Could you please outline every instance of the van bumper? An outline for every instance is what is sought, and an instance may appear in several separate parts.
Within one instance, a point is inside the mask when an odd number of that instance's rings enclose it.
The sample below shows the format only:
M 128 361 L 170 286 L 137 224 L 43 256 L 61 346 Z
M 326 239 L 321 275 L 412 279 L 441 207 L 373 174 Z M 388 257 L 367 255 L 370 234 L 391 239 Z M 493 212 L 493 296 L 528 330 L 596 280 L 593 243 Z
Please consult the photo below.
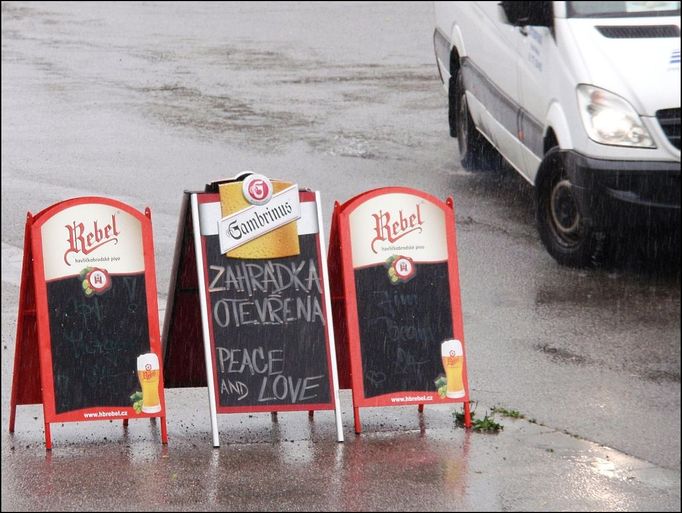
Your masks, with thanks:
M 617 161 L 592 158 L 567 149 L 564 153 L 566 170 L 573 187 L 574 194 L 586 219 L 596 224 L 611 224 L 624 218 L 629 224 L 645 224 L 649 222 L 680 222 L 681 193 L 680 186 L 680 163 L 655 161 Z

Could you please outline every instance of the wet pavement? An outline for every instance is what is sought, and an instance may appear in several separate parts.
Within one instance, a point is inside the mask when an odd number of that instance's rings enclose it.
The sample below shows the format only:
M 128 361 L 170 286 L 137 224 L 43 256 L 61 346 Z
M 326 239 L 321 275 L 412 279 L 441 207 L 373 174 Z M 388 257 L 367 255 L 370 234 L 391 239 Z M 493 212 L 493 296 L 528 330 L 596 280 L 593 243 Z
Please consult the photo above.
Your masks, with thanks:
M 562 510 L 579 511 L 626 510 L 673 511 L 679 503 L 679 472 L 663 468 L 526 420 L 499 419 L 505 428 L 498 434 L 473 433 L 454 426 L 450 406 L 433 406 L 420 415 L 415 407 L 362 410 L 364 434 L 356 436 L 347 432 L 352 425 L 349 393 L 342 393 L 343 415 L 347 434 L 346 443 L 336 443 L 333 412 L 318 412 L 312 421 L 305 412 L 279 414 L 275 423 L 269 414 L 219 416 L 222 448 L 212 449 L 205 392 L 191 389 L 168 391 L 169 446 L 161 446 L 158 427 L 147 420 L 131 422 L 126 430 L 118 422 L 94 423 L 85 429 L 69 425 L 53 430 L 55 448 L 48 452 L 43 449 L 41 424 L 29 414 L 25 424 L 12 438 L 4 435 L 3 462 L 9 462 L 11 471 L 3 471 L 3 510 L 265 510 L 288 511 L 334 510 L 353 511 L 390 510 L 415 511 L 495 511 Z
M 680 510 L 680 285 L 679 244 L 668 235 L 644 232 L 620 240 L 617 265 L 585 270 L 561 269 L 543 249 L 533 224 L 533 190 L 510 170 L 467 172 L 459 168 L 455 140 L 448 137 L 446 99 L 440 85 L 432 48 L 433 16 L 431 3 L 327 4 L 272 3 L 105 4 L 4 2 L 2 14 L 2 509 L 433 510 Z M 403 185 L 455 200 L 464 325 L 471 391 L 480 417 L 495 406 L 518 410 L 526 419 L 497 418 L 505 427 L 498 435 L 472 434 L 454 426 L 451 407 L 431 407 L 420 416 L 413 407 L 362 410 L 364 434 L 353 435 L 350 395 L 341 391 L 346 443 L 336 444 L 333 414 L 282 413 L 274 425 L 269 414 L 219 416 L 222 448 L 211 449 L 206 389 L 167 390 L 169 445 L 161 448 L 157 427 L 146 421 L 131 422 L 126 431 L 118 423 L 98 422 L 53 427 L 54 451 L 43 451 L 42 410 L 36 406 L 19 407 L 15 435 L 6 433 L 25 215 L 72 196 L 105 195 L 152 211 L 160 303 L 166 298 L 182 192 L 248 168 L 322 191 L 324 223 L 328 230 L 333 203 L 378 186 Z

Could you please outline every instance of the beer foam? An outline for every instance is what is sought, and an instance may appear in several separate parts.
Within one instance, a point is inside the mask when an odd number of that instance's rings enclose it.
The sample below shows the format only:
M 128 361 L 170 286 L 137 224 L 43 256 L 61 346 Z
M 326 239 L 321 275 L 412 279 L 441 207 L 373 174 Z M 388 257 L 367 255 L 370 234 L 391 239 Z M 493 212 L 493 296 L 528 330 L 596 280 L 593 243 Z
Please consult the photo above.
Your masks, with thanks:
M 449 340 L 445 340 L 441 345 L 441 356 L 444 357 L 450 356 L 454 350 L 454 356 L 463 356 L 463 351 L 462 344 L 459 340 L 455 339 L 451 339 Z
M 155 353 L 147 353 L 141 355 L 137 357 L 137 370 L 142 371 L 146 370 L 146 366 L 149 365 L 151 369 L 155 370 L 159 369 L 159 359 Z

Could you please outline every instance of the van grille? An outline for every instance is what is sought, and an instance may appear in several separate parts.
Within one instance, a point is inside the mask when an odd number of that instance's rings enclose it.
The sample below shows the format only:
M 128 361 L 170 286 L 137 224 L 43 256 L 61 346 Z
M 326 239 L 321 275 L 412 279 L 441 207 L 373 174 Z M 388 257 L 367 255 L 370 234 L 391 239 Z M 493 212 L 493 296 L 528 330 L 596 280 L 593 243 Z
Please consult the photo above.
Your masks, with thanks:
M 618 26 L 596 26 L 595 28 L 604 36 L 608 38 L 671 38 L 680 36 L 680 29 L 675 25 L 653 25 L 631 26 L 620 25 Z
M 676 108 L 672 109 L 666 109 L 657 111 L 656 116 L 663 130 L 670 141 L 676 148 L 680 149 L 680 127 L 681 123 L 680 116 L 680 108 Z

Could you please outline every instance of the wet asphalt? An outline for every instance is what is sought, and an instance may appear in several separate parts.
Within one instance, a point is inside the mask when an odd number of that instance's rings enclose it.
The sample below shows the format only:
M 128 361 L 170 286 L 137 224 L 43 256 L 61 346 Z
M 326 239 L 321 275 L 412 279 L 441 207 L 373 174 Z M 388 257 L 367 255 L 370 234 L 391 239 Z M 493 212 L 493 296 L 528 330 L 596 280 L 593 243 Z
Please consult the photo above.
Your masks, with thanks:
M 2 10 L 2 510 L 149 509 L 200 510 L 680 510 L 680 288 L 679 239 L 665 230 L 637 230 L 618 239 L 615 263 L 584 270 L 560 268 L 543 249 L 533 222 L 533 190 L 511 170 L 466 172 L 458 164 L 456 141 L 448 136 L 446 99 L 440 85 L 432 49 L 433 15 L 431 3 L 259 3 L 108 4 L 4 2 Z M 211 449 L 206 389 L 167 390 L 169 446 L 161 447 L 157 426 L 149 422 L 69 424 L 53 428 L 54 451 L 44 451 L 41 408 L 20 406 L 14 436 L 7 432 L 24 220 L 27 211 L 36 212 L 62 199 L 103 194 L 152 212 L 160 304 L 167 296 L 182 190 L 202 190 L 205 183 L 249 169 L 322 191 L 324 224 L 328 231 L 333 203 L 379 186 L 403 185 L 455 200 L 462 300 L 471 392 L 480 418 L 495 406 L 518 411 L 524 419 L 495 416 L 505 427 L 497 436 L 466 432 L 453 424 L 452 407 L 429 407 L 421 416 L 414 407 L 363 409 L 364 433 L 356 438 L 352 428 L 352 402 L 347 390 L 341 396 L 346 443 L 336 444 L 333 413 L 281 413 L 274 424 L 269 414 L 219 416 L 222 448 Z

